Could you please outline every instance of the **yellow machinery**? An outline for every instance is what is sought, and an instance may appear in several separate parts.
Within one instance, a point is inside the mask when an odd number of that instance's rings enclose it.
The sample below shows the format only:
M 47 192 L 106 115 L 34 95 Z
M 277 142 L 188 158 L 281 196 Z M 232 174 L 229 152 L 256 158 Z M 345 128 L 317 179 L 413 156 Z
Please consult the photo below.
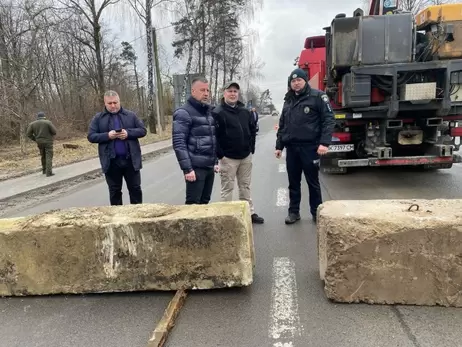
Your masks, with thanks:
M 457 59 L 462 58 L 462 3 L 456 4 L 449 4 L 429 6 L 418 13 L 415 18 L 418 31 L 425 31 L 426 38 L 432 49 L 432 59 L 440 60 L 447 59 Z

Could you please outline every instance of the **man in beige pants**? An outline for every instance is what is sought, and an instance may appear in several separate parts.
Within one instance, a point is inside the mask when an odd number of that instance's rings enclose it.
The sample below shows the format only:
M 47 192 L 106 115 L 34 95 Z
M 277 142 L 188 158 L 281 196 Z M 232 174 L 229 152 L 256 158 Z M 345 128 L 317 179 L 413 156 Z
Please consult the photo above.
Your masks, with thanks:
M 212 111 L 215 120 L 217 144 L 217 155 L 220 162 L 221 188 L 221 197 L 222 201 L 231 201 L 236 177 L 239 189 L 239 199 L 247 201 L 250 206 L 251 217 L 253 223 L 264 224 L 264 219 L 255 213 L 250 190 L 251 183 L 252 163 L 252 155 L 255 151 L 256 129 L 256 125 L 252 116 L 249 110 L 245 108 L 243 103 L 238 100 L 240 87 L 238 83 L 234 82 L 229 82 L 224 87 L 223 97 L 220 104 Z

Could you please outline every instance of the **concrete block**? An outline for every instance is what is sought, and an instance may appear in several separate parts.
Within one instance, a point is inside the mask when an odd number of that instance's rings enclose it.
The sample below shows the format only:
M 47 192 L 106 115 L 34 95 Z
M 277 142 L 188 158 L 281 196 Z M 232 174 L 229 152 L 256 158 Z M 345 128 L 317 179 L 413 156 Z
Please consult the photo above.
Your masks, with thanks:
M 363 200 L 361 201 L 326 201 L 318 211 L 318 242 L 320 274 L 327 297 L 338 302 L 362 302 L 380 304 L 397 304 L 436 305 L 462 307 L 462 200 Z
M 0 219 L 0 296 L 38 295 L 67 293 L 86 293 L 155 290 L 206 289 L 241 286 L 248 286 L 253 282 L 254 251 L 251 219 L 246 202 L 229 202 L 204 205 L 179 206 L 150 204 L 84 208 L 55 211 L 23 218 Z

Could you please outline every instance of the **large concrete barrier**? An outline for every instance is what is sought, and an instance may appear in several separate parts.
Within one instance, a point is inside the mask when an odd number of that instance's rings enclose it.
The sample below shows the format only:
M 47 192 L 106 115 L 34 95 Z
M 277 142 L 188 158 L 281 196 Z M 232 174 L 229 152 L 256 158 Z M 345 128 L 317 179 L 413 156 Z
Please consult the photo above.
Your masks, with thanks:
M 13 219 L 0 219 L 0 296 L 40 295 L 64 293 L 113 292 L 151 290 L 205 289 L 250 285 L 253 280 L 254 252 L 251 220 L 246 201 L 204 205 L 175 206 L 150 204 L 72 209 Z
M 318 209 L 318 240 L 320 275 L 324 282 L 325 292 L 328 298 L 338 302 L 361 302 L 387 304 L 440 305 L 462 307 L 462 200 L 365 200 L 361 201 L 327 201 Z

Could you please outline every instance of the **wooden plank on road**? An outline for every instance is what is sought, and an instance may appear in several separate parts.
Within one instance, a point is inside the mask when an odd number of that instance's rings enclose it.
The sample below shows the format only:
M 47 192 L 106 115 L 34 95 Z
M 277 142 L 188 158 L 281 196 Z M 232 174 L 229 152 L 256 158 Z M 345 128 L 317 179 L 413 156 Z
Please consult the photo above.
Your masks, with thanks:
M 166 309 L 161 320 L 156 327 L 153 333 L 151 338 L 148 343 L 147 347 L 163 347 L 167 339 L 167 337 L 171 329 L 175 324 L 176 317 L 178 316 L 180 310 L 183 305 L 187 295 L 186 291 L 182 290 L 178 290 Z

